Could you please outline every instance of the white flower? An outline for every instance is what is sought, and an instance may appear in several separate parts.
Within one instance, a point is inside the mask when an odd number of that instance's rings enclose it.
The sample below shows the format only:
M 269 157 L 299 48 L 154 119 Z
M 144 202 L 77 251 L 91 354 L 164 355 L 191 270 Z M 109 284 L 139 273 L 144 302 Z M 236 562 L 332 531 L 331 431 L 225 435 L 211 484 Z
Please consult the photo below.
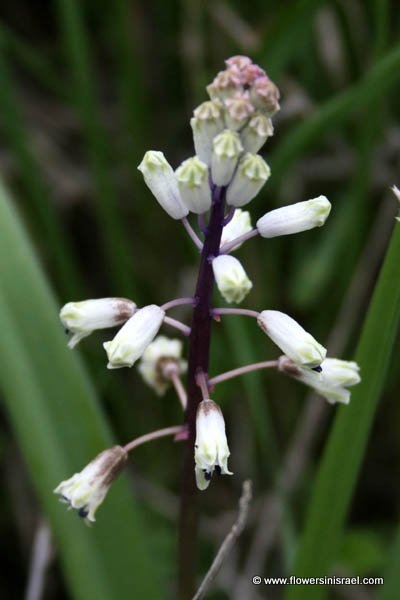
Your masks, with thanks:
M 201 491 L 207 488 L 213 474 L 214 470 L 219 474 L 232 474 L 228 469 L 227 461 L 230 454 L 225 431 L 225 422 L 220 408 L 213 400 L 207 399 L 200 403 L 197 410 L 196 423 L 195 462 L 195 470 L 197 486 Z
M 175 175 L 173 170 L 162 152 L 156 151 L 147 151 L 137 169 L 142 172 L 145 182 L 163 209 L 174 219 L 178 220 L 183 218 L 188 215 L 188 210 L 181 200 Z
M 220 246 L 227 244 L 239 237 L 252 230 L 251 219 L 250 213 L 248 211 L 244 211 L 240 209 L 236 209 L 233 217 L 228 224 L 224 226 L 222 234 Z M 236 251 L 241 245 L 240 243 L 231 249 Z
M 99 299 L 94 299 L 77 302 L 70 302 L 64 305 L 60 311 L 60 319 L 67 333 L 72 333 L 67 346 L 73 349 L 79 341 L 88 336 L 95 330 L 113 327 L 125 322 L 133 315 L 136 309 L 136 304 L 128 299 L 122 298 L 103 298 Z
M 314 389 L 317 393 L 326 398 L 328 402 L 333 404 L 338 402 L 348 404 L 350 400 L 350 391 L 345 388 L 358 384 L 361 380 L 358 363 L 352 361 L 348 361 L 332 358 L 325 359 L 320 366 L 322 371 L 318 372 L 305 368 L 296 366 L 286 357 L 281 357 L 279 367 L 283 371 L 291 375 L 300 381 Z
M 168 373 L 169 369 L 174 369 L 177 374 L 181 375 L 186 371 L 187 367 L 186 361 L 182 360 L 182 342 L 177 339 L 170 339 L 164 336 L 157 336 L 153 342 L 149 344 L 143 354 L 139 364 L 138 369 L 144 380 L 147 384 L 155 390 L 158 395 L 163 395 L 166 391 L 170 383 L 170 379 L 168 379 Z
M 244 269 L 239 260 L 232 256 L 228 255 L 221 255 L 212 260 L 212 264 L 215 280 L 218 288 L 225 300 L 229 303 L 240 303 L 250 291 L 253 286 Z
M 213 145 L 213 140 L 225 127 L 223 115 L 224 111 L 222 104 L 218 101 L 206 101 L 196 108 L 194 112 L 194 116 L 190 122 L 192 128 L 195 151 L 200 160 L 210 166 L 211 162 L 212 149 Z
M 208 166 L 196 156 L 182 162 L 176 171 L 176 175 L 182 200 L 189 210 L 197 214 L 201 214 L 207 211 L 211 206 L 212 198 L 208 178 Z
M 240 134 L 243 146 L 246 152 L 255 153 L 262 147 L 268 138 L 273 135 L 273 127 L 271 119 L 262 114 L 258 113 L 250 119 L 249 123 L 243 129 Z
M 396 197 L 400 204 L 400 191 L 395 185 L 391 188 Z M 394 218 L 398 221 L 400 221 L 400 213 L 399 216 L 398 216 Z M 399 208 L 400 210 L 400 205 Z
M 107 353 L 109 362 L 107 366 L 110 369 L 125 367 L 130 367 L 138 360 L 157 334 L 164 319 L 165 313 L 159 306 L 153 305 L 149 305 L 137 311 L 125 324 L 116 335 L 112 341 L 106 342 L 103 345 Z
M 60 500 L 69 505 L 69 507 L 77 510 L 80 517 L 84 519 L 89 524 L 95 521 L 95 513 L 98 507 L 103 501 L 112 483 L 124 466 L 127 460 L 128 456 L 124 449 L 118 445 L 102 452 L 79 473 L 74 474 L 71 478 L 65 481 L 61 482 L 53 492 L 60 495 Z
M 247 153 L 240 161 L 234 176 L 227 189 L 226 200 L 229 205 L 237 207 L 241 207 L 248 203 L 256 196 L 270 176 L 270 169 L 266 162 L 259 155 Z
M 219 186 L 227 186 L 231 180 L 238 161 L 239 157 L 243 150 L 239 135 L 227 129 L 214 138 L 211 165 L 211 171 L 212 181 Z
M 294 362 L 299 365 L 313 368 L 319 366 L 325 358 L 326 354 L 326 349 L 320 344 L 293 319 L 287 315 L 281 312 L 272 310 L 264 310 L 259 315 L 257 321 L 260 327 L 282 351 L 285 354 Z
M 321 226 L 324 224 L 331 210 L 331 204 L 325 196 L 319 196 L 317 198 L 272 210 L 258 220 L 256 226 L 261 236 L 267 238 L 297 233 Z

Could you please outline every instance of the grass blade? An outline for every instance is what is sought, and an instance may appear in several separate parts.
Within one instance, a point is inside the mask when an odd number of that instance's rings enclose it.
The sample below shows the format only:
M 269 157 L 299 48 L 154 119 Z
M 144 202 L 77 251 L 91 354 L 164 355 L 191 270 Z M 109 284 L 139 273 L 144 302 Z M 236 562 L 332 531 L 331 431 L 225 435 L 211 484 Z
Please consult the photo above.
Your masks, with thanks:
M 323 576 L 328 574 L 335 559 L 346 516 L 364 453 L 375 412 L 384 383 L 393 345 L 398 327 L 400 312 L 400 264 L 398 258 L 400 254 L 400 225 L 396 224 L 390 245 L 371 302 L 356 355 L 356 360 L 360 364 L 363 380 L 353 391 L 350 405 L 339 408 L 321 462 L 312 496 L 304 534 L 298 549 L 295 570 L 296 576 L 303 577 Z M 327 590 L 325 586 L 294 586 L 289 589 L 287 596 L 288 600 L 313 599 L 323 599 Z
M 52 527 L 67 581 L 74 599 L 110 600 L 132 597 L 135 591 L 142 597 L 159 598 L 157 579 L 154 575 L 154 556 L 150 557 L 149 549 L 141 523 L 141 516 L 124 477 L 116 483 L 100 512 L 96 526 L 89 530 L 62 506 L 51 492 L 61 479 L 67 478 L 80 469 L 101 450 L 113 443 L 108 426 L 98 405 L 91 385 L 76 354 L 66 350 L 64 336 L 58 322 L 57 310 L 52 296 L 4 188 L 0 186 L 0 271 L 2 283 L 0 301 L 0 379 L 10 419 L 30 472 L 40 503 Z
M 272 172 L 271 185 L 275 189 L 280 185 L 288 170 L 295 160 L 309 147 L 316 141 L 320 140 L 326 132 L 342 124 L 350 116 L 364 107 L 372 103 L 387 93 L 388 89 L 400 79 L 400 46 L 396 46 L 374 65 L 361 80 L 321 106 L 313 115 L 294 129 L 290 130 L 271 157 L 271 168 Z

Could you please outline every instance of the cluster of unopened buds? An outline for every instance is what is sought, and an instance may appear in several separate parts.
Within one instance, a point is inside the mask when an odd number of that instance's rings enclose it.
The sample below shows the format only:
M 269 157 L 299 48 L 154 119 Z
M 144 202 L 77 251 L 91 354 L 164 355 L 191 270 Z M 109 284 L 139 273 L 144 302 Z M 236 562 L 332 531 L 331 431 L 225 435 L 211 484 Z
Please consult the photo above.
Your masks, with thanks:
M 172 218 L 182 223 L 201 253 L 198 281 L 194 297 L 174 299 L 160 306 L 153 304 L 139 308 L 131 299 L 107 298 L 68 303 L 61 309 L 60 318 L 70 338 L 68 346 L 72 347 L 95 330 L 123 325 L 113 339 L 103 344 L 108 358 L 108 369 L 131 367 L 138 361 L 138 371 L 159 396 L 165 393 L 169 385 L 173 386 L 187 416 L 186 423 L 145 434 L 123 447 L 117 446 L 101 453 L 82 471 L 58 486 L 55 492 L 89 522 L 95 520 L 94 514 L 116 476 L 126 463 L 128 452 L 140 444 L 166 435 L 192 443 L 196 481 L 200 490 L 207 488 L 213 473 L 231 474 L 228 468 L 229 451 L 222 412 L 217 403 L 209 397 L 216 385 L 228 379 L 256 369 L 274 368 L 308 385 L 331 403 L 348 403 L 350 399 L 349 387 L 361 381 L 357 363 L 326 357 L 326 349 L 288 315 L 275 310 L 258 310 L 213 307 L 211 293 L 214 282 L 227 303 L 241 303 L 253 285 L 240 261 L 231 255 L 245 241 L 255 236 L 270 238 L 301 232 L 324 225 L 331 208 L 330 202 L 322 196 L 272 210 L 260 217 L 253 229 L 249 212 L 241 210 L 260 192 L 270 175 L 270 168 L 258 152 L 273 132 L 271 118 L 279 109 L 279 91 L 263 70 L 245 56 L 235 56 L 226 61 L 226 67 L 207 88 L 210 98 L 195 109 L 191 124 L 196 155 L 186 160 L 174 171 L 161 151 L 148 151 L 138 167 L 157 201 Z M 253 317 L 260 328 L 284 354 L 280 358 L 244 366 L 213 377 L 208 376 L 208 354 L 211 323 L 229 314 Z M 188 363 L 182 358 L 183 346 L 182 341 L 157 335 L 164 324 L 174 327 L 189 339 Z M 182 304 L 193 306 L 192 327 L 166 315 L 168 311 Z M 197 215 L 198 234 L 189 221 L 189 212 Z M 188 394 L 181 377 L 188 370 Z M 196 393 L 189 393 L 194 384 Z

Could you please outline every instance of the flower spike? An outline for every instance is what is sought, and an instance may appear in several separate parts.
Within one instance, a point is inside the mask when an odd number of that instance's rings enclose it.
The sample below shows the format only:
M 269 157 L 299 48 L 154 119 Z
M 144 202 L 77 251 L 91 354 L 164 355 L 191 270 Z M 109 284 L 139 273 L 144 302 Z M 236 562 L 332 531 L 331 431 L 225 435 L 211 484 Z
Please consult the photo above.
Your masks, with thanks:
M 318 367 L 326 357 L 326 349 L 320 344 L 293 319 L 289 316 L 281 312 L 273 310 L 264 310 L 259 315 L 257 321 L 260 327 L 271 339 L 292 361 L 298 365 L 311 368 Z
M 136 310 L 136 304 L 130 300 L 123 298 L 102 298 L 100 299 L 94 299 L 77 302 L 70 302 L 64 305 L 60 311 L 60 319 L 67 333 L 72 335 L 68 343 L 68 347 L 73 348 L 84 338 L 88 336 L 95 330 L 114 327 L 123 323 L 129 319 L 133 315 Z
M 241 303 L 253 287 L 253 285 L 239 260 L 232 256 L 226 255 L 220 255 L 213 260 L 212 264 L 215 280 L 218 288 L 225 300 L 229 303 Z
M 188 215 L 189 211 L 181 200 L 175 175 L 171 166 L 165 158 L 164 153 L 157 151 L 147 151 L 137 170 L 142 172 L 145 182 L 163 209 L 175 220 L 179 220 Z
M 112 341 L 106 342 L 103 345 L 107 353 L 109 362 L 107 366 L 110 370 L 123 367 L 132 367 L 135 362 L 140 358 L 147 347 L 152 341 L 157 334 L 161 326 L 165 316 L 165 312 L 159 306 L 153 305 L 149 305 L 137 311 L 121 329 L 117 334 Z
M 69 507 L 78 511 L 78 515 L 88 524 L 95 522 L 95 513 L 99 506 L 103 501 L 112 483 L 120 472 L 124 467 L 128 457 L 127 453 L 121 446 L 116 446 L 102 452 L 79 473 L 74 474 L 70 479 L 62 482 L 55 488 L 54 493 L 60 495 L 60 500 L 69 505 Z
M 225 431 L 225 424 L 221 409 L 215 402 L 209 399 L 204 399 L 199 405 L 197 410 L 196 423 L 195 460 L 195 471 L 197 487 L 201 490 L 205 490 L 208 486 L 215 469 L 218 474 L 224 474 L 233 475 L 228 469 L 228 458 L 230 454 Z
M 286 206 L 270 211 L 258 220 L 256 226 L 261 236 L 266 238 L 270 238 L 302 232 L 313 228 L 322 226 L 328 217 L 331 209 L 331 204 L 325 196 L 320 196 L 317 198 Z

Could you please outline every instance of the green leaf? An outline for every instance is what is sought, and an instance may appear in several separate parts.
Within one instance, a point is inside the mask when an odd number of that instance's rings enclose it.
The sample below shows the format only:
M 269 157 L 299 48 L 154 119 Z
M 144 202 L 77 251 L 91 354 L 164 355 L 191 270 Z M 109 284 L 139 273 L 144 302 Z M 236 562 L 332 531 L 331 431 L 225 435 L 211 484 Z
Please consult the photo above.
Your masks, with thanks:
M 141 516 L 124 476 L 116 483 L 98 513 L 98 521 L 90 530 L 72 513 L 68 513 L 51 492 L 57 484 L 83 468 L 99 451 L 113 444 L 111 435 L 90 383 L 76 353 L 69 351 L 65 345 L 65 337 L 59 325 L 56 305 L 29 243 L 4 188 L 0 184 L 0 273 L 1 277 L 0 312 L 0 379 L 6 405 L 14 431 L 20 445 L 42 508 L 51 525 L 72 597 L 79 600 L 110 600 L 133 597 L 134 593 L 142 597 L 160 598 L 154 567 L 157 563 L 146 539 Z
M 400 79 L 400 46 L 396 46 L 372 66 L 361 80 L 322 105 L 312 116 L 290 131 L 285 137 L 271 157 L 271 166 L 272 174 L 270 186 L 276 189 L 282 182 L 293 162 L 309 147 L 316 141 L 320 141 L 322 137 L 326 132 L 343 123 L 353 114 L 359 112 L 361 108 L 370 104 L 387 93 L 388 89 Z
M 356 359 L 361 368 L 362 381 L 353 391 L 350 405 L 339 407 L 320 465 L 311 499 L 305 530 L 298 548 L 295 564 L 295 575 L 300 577 L 323 576 L 329 573 L 337 557 L 338 549 L 352 495 L 360 468 L 380 395 L 383 388 L 394 341 L 398 328 L 400 312 L 400 225 L 396 224 L 390 245 L 373 296 L 364 326 L 356 355 Z M 324 586 L 307 587 L 295 586 L 289 589 L 286 597 L 290 600 L 311 599 L 321 599 L 325 597 L 327 590 Z

